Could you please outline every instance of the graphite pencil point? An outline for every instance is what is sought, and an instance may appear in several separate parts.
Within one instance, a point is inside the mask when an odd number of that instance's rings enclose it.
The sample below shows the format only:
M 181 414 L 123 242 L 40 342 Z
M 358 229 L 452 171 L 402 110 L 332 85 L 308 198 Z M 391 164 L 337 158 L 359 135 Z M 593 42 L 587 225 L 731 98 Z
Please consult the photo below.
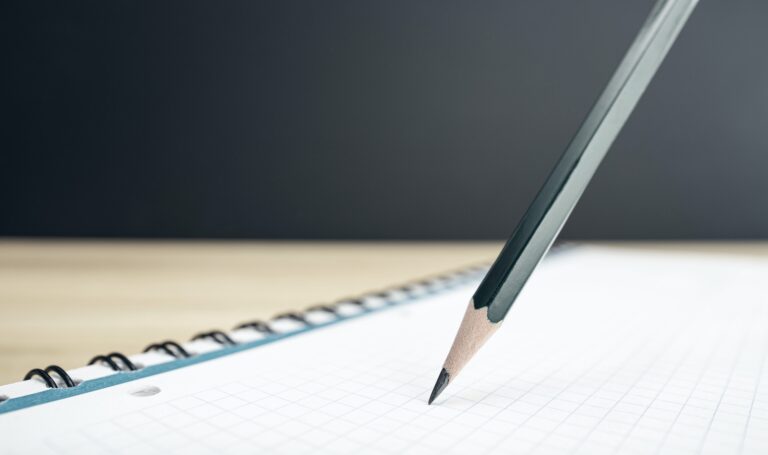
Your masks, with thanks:
M 440 373 L 433 389 L 430 396 L 428 402 L 431 406 L 432 403 L 440 394 L 446 387 L 450 381 L 450 375 L 444 367 Z

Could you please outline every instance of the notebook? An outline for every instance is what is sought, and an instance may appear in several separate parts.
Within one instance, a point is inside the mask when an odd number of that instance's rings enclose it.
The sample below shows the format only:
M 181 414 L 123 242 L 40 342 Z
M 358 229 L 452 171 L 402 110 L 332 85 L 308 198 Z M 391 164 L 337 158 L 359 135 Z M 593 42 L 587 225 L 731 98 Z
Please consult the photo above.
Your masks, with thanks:
M 579 245 L 551 254 L 536 271 L 499 331 L 431 407 L 425 403 L 467 303 L 484 271 L 470 270 L 280 318 L 267 325 L 252 324 L 224 334 L 214 333 L 182 345 L 159 345 L 142 354 L 129 356 L 134 372 L 118 356 L 92 365 L 67 371 L 75 386 L 69 388 L 54 370 L 49 371 L 58 388 L 48 388 L 40 375 L 0 388 L 0 453 L 58 454 L 119 453 L 239 454 L 268 453 L 287 454 L 316 453 L 433 454 L 455 453 L 626 454 L 768 454 L 768 312 L 768 261 L 744 256 L 650 251 Z

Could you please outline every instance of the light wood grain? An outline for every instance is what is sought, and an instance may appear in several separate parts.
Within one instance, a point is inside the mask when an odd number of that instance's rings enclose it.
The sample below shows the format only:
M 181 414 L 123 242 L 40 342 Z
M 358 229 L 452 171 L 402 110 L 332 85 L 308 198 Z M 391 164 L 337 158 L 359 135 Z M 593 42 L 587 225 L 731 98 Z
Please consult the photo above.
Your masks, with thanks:
M 185 340 L 201 330 L 220 328 L 225 329 L 245 320 L 268 317 L 278 312 L 292 310 L 409 281 L 413 279 L 493 259 L 501 247 L 499 243 L 381 243 L 221 242 L 133 242 L 0 240 L 0 384 L 19 380 L 28 369 L 56 363 L 66 368 L 81 366 L 94 354 L 116 351 L 135 354 L 150 342 L 168 339 Z M 656 248 L 768 255 L 768 243 L 705 243 L 625 244 L 635 248 Z

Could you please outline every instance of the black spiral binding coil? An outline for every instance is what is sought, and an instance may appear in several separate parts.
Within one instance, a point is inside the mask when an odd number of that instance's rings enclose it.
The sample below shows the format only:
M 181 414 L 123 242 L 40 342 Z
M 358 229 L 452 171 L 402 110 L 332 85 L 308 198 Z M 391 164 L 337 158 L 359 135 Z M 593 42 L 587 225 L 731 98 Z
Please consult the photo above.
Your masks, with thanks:
M 275 333 L 269 325 L 265 322 L 259 320 L 255 320 L 240 324 L 235 327 L 235 330 L 247 329 L 251 329 L 266 335 L 270 335 Z
M 254 320 L 235 325 L 234 330 L 254 330 L 266 336 L 276 335 L 277 331 L 269 323 L 282 319 L 287 319 L 302 323 L 307 326 L 316 325 L 307 319 L 307 313 L 314 312 L 325 312 L 337 318 L 341 318 L 338 307 L 343 304 L 356 306 L 367 311 L 366 300 L 372 298 L 382 299 L 387 305 L 395 305 L 401 301 L 429 294 L 450 287 L 454 283 L 485 271 L 489 265 L 482 264 L 426 278 L 402 285 L 367 293 L 358 297 L 343 298 L 329 304 L 320 304 L 308 307 L 302 312 L 291 312 L 278 314 L 267 322 L 260 320 Z M 204 333 L 192 338 L 195 339 L 203 337 Z
M 91 365 L 99 363 L 105 363 L 114 371 L 136 371 L 138 368 L 128 357 L 121 353 L 117 352 L 113 352 L 106 355 L 98 355 L 92 358 L 87 365 Z M 116 362 L 115 359 L 119 360 L 120 363 Z
M 324 312 L 338 317 L 338 311 L 333 307 L 329 305 L 324 305 L 320 304 L 322 305 L 316 305 L 309 307 L 305 310 L 305 313 L 312 312 Z
M 314 325 L 310 322 L 309 322 L 303 314 L 295 312 L 286 312 L 277 315 L 272 318 L 271 321 L 285 320 L 289 320 L 293 321 L 298 322 L 307 326 Z
M 343 304 L 349 304 L 358 306 L 362 307 L 364 304 L 364 299 L 360 298 L 345 298 L 337 300 L 329 306 L 335 306 Z M 371 293 L 370 296 L 373 297 L 382 297 L 375 293 Z
M 24 380 L 29 380 L 36 376 L 40 377 L 44 382 L 48 388 L 59 388 L 59 385 L 51 375 L 54 374 L 60 378 L 66 388 L 76 387 L 76 383 L 64 369 L 57 365 L 51 365 L 44 369 L 36 368 L 31 370 L 24 376 Z
M 187 358 L 191 357 L 191 354 L 177 342 L 168 340 L 163 342 L 157 343 L 153 343 L 147 346 L 142 352 L 160 351 L 173 357 L 177 358 Z
M 393 299 L 393 295 L 400 290 L 394 287 L 393 289 L 389 289 L 380 291 L 373 292 L 368 296 L 381 299 L 387 302 L 387 304 L 392 304 L 396 302 Z M 365 301 L 358 299 L 353 299 L 348 302 L 359 305 L 363 305 Z
M 220 330 L 212 330 L 214 331 L 203 332 L 196 335 L 191 339 L 192 341 L 202 339 L 209 339 L 221 345 L 229 346 L 233 346 L 239 344 L 224 332 Z
M 340 305 L 351 305 L 359 307 L 362 311 L 369 311 L 365 302 L 372 298 L 382 299 L 386 305 L 395 305 L 404 300 L 424 295 L 454 286 L 460 281 L 485 271 L 489 265 L 484 264 L 469 267 L 382 290 L 365 294 L 358 297 L 340 299 L 328 304 L 320 304 L 309 307 L 302 312 L 289 312 L 276 315 L 267 322 L 260 320 L 249 321 L 235 326 L 233 330 L 252 330 L 260 333 L 267 337 L 275 335 L 279 333 L 271 327 L 271 323 L 283 319 L 291 320 L 310 327 L 316 324 L 307 319 L 307 314 L 313 312 L 323 312 L 342 320 L 339 310 Z M 59 384 L 52 375 L 57 376 L 65 388 L 76 387 L 77 384 L 64 369 L 56 365 L 51 365 L 44 369 L 34 368 L 23 377 L 25 381 L 39 376 L 48 388 L 60 388 Z M 97 355 L 90 360 L 88 365 L 104 364 L 116 372 L 135 371 L 140 368 L 126 356 L 117 351 L 106 355 Z M 186 350 L 182 345 L 174 341 L 167 340 L 162 342 L 149 344 L 142 352 L 160 351 L 176 359 L 190 358 L 194 355 Z M 213 330 L 196 334 L 191 340 L 209 339 L 219 344 L 224 348 L 234 346 L 239 343 L 222 330 Z M 4 402 L 7 397 L 0 397 L 0 403 Z

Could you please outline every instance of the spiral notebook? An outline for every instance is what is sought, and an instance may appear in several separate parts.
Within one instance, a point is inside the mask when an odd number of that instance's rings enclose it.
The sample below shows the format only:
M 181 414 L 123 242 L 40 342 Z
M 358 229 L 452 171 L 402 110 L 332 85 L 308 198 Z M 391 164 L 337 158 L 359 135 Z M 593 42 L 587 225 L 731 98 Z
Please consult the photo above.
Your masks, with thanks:
M 768 261 L 738 256 L 655 252 L 591 246 L 570 248 L 544 260 L 498 333 L 431 407 L 425 402 L 467 303 L 484 272 L 476 268 L 278 318 L 268 323 L 250 322 L 231 332 L 208 332 L 187 343 L 153 343 L 145 354 L 95 357 L 93 365 L 66 371 L 55 368 L 31 372 L 29 380 L 0 387 L 0 453 L 80 454 L 95 453 L 244 453 L 376 453 L 380 454 L 495 453 L 715 453 L 719 454 L 768 453 L 768 290 L 764 284 Z

